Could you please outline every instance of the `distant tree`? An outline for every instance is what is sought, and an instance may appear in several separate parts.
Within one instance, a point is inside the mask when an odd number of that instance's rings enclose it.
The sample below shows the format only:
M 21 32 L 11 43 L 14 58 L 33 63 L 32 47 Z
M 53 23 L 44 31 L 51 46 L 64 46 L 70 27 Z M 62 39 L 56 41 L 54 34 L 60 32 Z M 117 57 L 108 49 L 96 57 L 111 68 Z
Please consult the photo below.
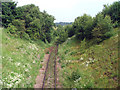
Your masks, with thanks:
M 64 30 L 68 32 L 68 37 L 72 37 L 75 33 L 74 28 L 73 30 L 72 25 L 66 25 L 64 28 L 66 29 Z
M 49 42 L 51 42 L 52 38 L 51 33 L 52 31 L 50 30 L 53 30 L 53 26 L 55 26 L 54 22 L 55 18 L 51 15 L 47 14 L 45 10 L 42 14 L 43 15 L 43 19 L 42 32 L 45 34 L 45 38 L 42 40 L 45 41 L 45 39 Z
M 68 32 L 60 25 L 58 25 L 57 32 L 58 32 L 57 36 L 58 34 L 56 42 L 57 44 L 61 44 L 61 43 L 65 42 L 68 37 Z

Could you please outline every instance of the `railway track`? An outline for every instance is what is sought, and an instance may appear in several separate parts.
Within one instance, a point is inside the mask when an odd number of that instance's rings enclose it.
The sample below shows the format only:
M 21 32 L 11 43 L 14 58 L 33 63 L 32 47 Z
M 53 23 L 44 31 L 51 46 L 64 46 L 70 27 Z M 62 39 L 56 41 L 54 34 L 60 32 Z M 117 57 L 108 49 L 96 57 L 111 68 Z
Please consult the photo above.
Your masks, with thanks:
M 49 58 L 47 62 L 45 71 L 44 76 L 43 82 L 42 85 L 42 89 L 45 88 L 56 88 L 57 78 L 56 70 L 57 72 L 56 67 L 56 61 L 58 49 L 58 46 L 54 46 L 56 47 L 52 47 L 50 53 Z

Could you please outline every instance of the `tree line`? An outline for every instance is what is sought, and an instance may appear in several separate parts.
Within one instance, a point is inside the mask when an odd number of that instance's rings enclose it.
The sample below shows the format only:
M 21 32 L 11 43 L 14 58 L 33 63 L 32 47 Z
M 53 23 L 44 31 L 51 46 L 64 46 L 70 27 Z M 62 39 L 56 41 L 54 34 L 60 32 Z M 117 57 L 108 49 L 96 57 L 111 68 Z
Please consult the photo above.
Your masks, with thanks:
M 117 1 L 112 4 L 110 5 L 104 5 L 104 7 L 102 11 L 98 13 L 95 17 L 91 17 L 90 15 L 85 14 L 82 16 L 77 17 L 73 23 L 71 24 L 73 25 L 69 25 L 62 27 L 59 25 L 58 27 L 59 33 L 61 33 L 61 35 L 58 35 L 59 37 L 57 42 L 60 43 L 64 42 L 68 37 L 72 37 L 74 34 L 77 38 L 76 39 L 80 40 L 80 41 L 85 39 L 87 40 L 94 39 L 95 43 L 99 43 L 106 39 L 111 37 L 112 36 L 113 36 L 114 27 L 115 28 L 120 26 L 120 1 Z M 60 37 L 63 36 L 62 38 Z M 61 29 L 61 32 L 60 31 Z
M 51 41 L 52 37 L 51 35 L 53 26 L 55 25 L 54 22 L 55 18 L 51 15 L 49 15 L 46 11 L 40 12 L 39 7 L 38 7 L 34 5 L 35 4 L 25 5 L 21 7 L 17 7 L 16 8 L 17 4 L 16 2 L 2 2 L 2 25 L 6 28 L 7 28 L 8 31 L 7 32 L 13 35 L 13 36 L 22 38 L 35 40 L 39 39 L 43 41 L 47 41 L 46 40 L 49 42 Z
M 80 40 L 84 40 L 84 39 L 88 40 L 93 39 L 98 43 L 112 36 L 112 33 L 111 33 L 114 29 L 112 28 L 119 27 L 120 25 L 120 1 L 117 1 L 110 5 L 104 5 L 104 7 L 102 11 L 98 13 L 95 17 L 91 17 L 90 15 L 85 14 L 82 16 L 77 17 L 73 23 L 69 25 L 61 26 L 63 25 L 55 25 L 54 20 L 55 20 L 54 16 L 50 15 L 45 11 L 41 12 L 39 9 L 39 7 L 34 5 L 34 4 L 25 5 L 20 7 L 16 7 L 18 3 L 14 2 L 2 2 L 2 24 L 6 29 L 7 27 L 7 32 L 16 37 L 23 38 L 30 40 L 41 40 L 45 42 L 47 41 L 48 42 L 54 41 L 56 43 L 60 44 L 64 42 L 68 37 L 72 37 L 74 34 L 77 38 L 76 39 Z

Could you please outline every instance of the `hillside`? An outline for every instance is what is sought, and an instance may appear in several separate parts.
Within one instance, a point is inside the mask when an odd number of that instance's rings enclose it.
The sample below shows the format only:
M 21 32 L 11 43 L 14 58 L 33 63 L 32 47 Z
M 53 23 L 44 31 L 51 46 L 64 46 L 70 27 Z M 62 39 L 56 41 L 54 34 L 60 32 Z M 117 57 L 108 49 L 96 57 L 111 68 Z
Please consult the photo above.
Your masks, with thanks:
M 2 69 L 2 80 L 4 81 L 0 81 L 0 82 L 4 82 L 3 84 L 3 88 L 28 88 L 26 87 L 32 88 L 35 83 L 35 79 L 39 72 L 38 72 L 41 67 L 42 67 L 41 62 L 43 62 L 43 58 L 45 53 L 44 52 L 44 48 L 48 46 L 43 43 L 44 42 L 39 41 L 39 43 L 34 41 L 28 41 L 23 39 L 17 38 L 15 38 L 9 35 L 5 32 L 5 29 L 2 29 L 2 34 L 0 34 L 0 37 L 2 37 Z
M 94 41 L 86 41 L 84 40 L 80 42 L 81 41 L 76 40 L 74 36 L 71 38 L 67 39 L 67 41 L 61 45 L 59 47 L 59 52 L 58 50 L 61 65 L 62 69 L 60 75 L 61 73 L 61 82 L 64 88 L 116 88 L 118 85 L 118 34 L 116 34 L 109 39 L 105 40 L 101 43 L 98 45 L 92 45 L 90 44 Z M 119 30 L 118 28 L 113 31 L 117 32 Z
M 73 22 L 56 22 L 55 24 L 56 26 L 61 25 L 63 26 L 68 25 L 72 25 Z

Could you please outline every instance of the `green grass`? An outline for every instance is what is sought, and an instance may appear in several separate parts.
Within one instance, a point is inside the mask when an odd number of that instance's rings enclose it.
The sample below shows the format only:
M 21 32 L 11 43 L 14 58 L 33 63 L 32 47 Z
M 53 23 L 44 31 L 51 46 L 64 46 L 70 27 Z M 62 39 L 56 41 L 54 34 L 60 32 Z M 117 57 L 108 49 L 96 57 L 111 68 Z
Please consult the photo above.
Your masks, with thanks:
M 113 35 L 112 37 L 104 41 L 98 45 L 92 44 L 93 43 L 92 39 L 91 41 L 86 41 L 84 40 L 80 42 L 81 41 L 76 41 L 75 37 L 59 46 L 58 53 L 60 58 L 60 62 L 62 67 L 62 69 L 60 72 L 61 75 L 60 80 L 64 88 L 116 88 L 118 85 L 118 33 L 115 32 L 118 32 L 119 28 L 118 28 L 114 30 Z
M 2 58 L 1 60 L 2 52 L 2 28 L 0 28 L 0 81 L 2 79 Z M 0 82 L 0 90 L 2 88 L 1 85 L 3 83 Z
M 5 29 L 2 29 L 3 34 L 0 34 L 0 37 L 2 37 L 2 57 L 1 55 L 2 63 L 2 78 L 3 88 L 33 88 L 33 87 L 35 83 L 36 76 L 39 74 L 39 70 L 42 66 L 41 65 L 42 60 L 43 62 L 44 53 L 45 55 L 44 50 L 47 46 L 41 41 L 31 41 L 23 40 L 19 38 L 15 38 L 11 36 L 6 33 Z

